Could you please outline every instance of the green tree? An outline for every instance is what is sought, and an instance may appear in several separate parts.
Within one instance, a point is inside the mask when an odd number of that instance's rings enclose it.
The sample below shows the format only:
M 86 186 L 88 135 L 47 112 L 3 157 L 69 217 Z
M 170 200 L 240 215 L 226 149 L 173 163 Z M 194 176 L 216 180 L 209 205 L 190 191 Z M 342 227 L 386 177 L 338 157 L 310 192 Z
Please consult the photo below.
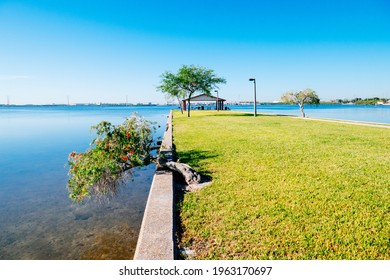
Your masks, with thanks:
M 85 152 L 79 153 L 75 152 L 71 152 L 68 158 L 69 172 L 68 171 L 69 178 L 67 186 L 69 193 L 69 197 L 75 202 L 80 202 L 89 197 L 98 197 L 96 198 L 109 197 L 115 195 L 119 186 L 127 181 L 131 176 L 131 169 L 135 167 L 147 165 L 152 162 L 156 162 L 158 169 L 168 169 L 173 170 L 182 174 L 187 184 L 197 184 L 201 181 L 201 177 L 189 166 L 183 163 L 168 161 L 164 156 L 152 156 L 153 144 L 153 123 L 135 115 L 134 117 L 128 118 L 121 124 L 116 126 L 107 121 L 103 121 L 91 128 L 96 132 L 97 136 L 90 144 L 90 148 Z
M 91 148 L 83 153 L 71 152 L 68 159 L 69 171 L 68 189 L 72 200 L 79 202 L 85 198 L 93 196 L 98 197 L 109 196 L 115 194 L 118 186 L 126 179 L 124 175 L 127 170 L 137 166 L 143 166 L 149 164 L 151 160 L 150 154 L 151 150 L 153 128 L 152 123 L 136 116 L 134 116 L 125 120 L 123 124 L 115 126 L 105 120 L 91 128 L 96 132 L 97 136 L 90 144 Z
M 212 89 L 218 89 L 217 85 L 222 83 L 226 83 L 225 79 L 217 76 L 212 69 L 208 69 L 203 67 L 197 67 L 193 65 L 188 66 L 184 65 L 178 70 L 177 75 L 167 71 L 161 75 L 161 83 L 158 89 L 172 96 L 176 94 L 183 98 L 188 98 L 188 117 L 190 117 L 190 113 L 191 99 L 192 95 L 196 92 L 203 93 L 211 96 Z
M 302 117 L 305 118 L 304 108 L 304 104 L 319 104 L 320 100 L 317 94 L 312 90 L 308 88 L 302 91 L 294 92 L 288 92 L 284 94 L 283 94 L 281 98 L 282 102 L 294 104 L 298 104 L 299 106 Z
M 176 98 L 179 104 L 181 111 L 182 115 L 183 114 L 183 110 L 182 101 L 186 96 L 185 92 L 179 88 L 174 74 L 167 72 L 165 72 L 162 76 L 162 78 L 161 85 L 157 87 L 158 90 L 164 93 L 166 93 L 166 98 L 168 99 L 172 98 Z

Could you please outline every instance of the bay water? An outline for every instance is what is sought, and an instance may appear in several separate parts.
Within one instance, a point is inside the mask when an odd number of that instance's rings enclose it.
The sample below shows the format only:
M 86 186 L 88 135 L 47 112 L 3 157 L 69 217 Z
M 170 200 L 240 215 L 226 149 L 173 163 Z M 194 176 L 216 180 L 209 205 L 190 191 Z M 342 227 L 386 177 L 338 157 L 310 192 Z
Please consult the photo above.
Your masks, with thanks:
M 155 169 L 154 164 L 136 169 L 133 174 L 133 179 L 121 188 L 117 196 L 109 200 L 99 202 L 91 200 L 82 204 L 72 203 L 68 196 L 67 185 L 67 162 L 68 154 L 73 151 L 84 152 L 94 137 L 90 132 L 90 127 L 104 120 L 119 124 L 136 112 L 141 116 L 156 123 L 155 138 L 161 138 L 171 107 L 155 106 L 118 107 L 90 106 L 36 106 L 10 107 L 0 107 L 0 259 L 132 259 L 146 202 Z

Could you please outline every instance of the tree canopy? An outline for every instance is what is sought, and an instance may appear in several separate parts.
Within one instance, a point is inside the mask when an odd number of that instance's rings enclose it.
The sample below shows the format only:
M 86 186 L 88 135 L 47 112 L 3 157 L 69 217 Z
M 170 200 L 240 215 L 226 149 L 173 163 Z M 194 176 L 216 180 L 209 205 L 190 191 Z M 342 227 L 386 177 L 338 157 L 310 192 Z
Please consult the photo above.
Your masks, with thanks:
M 186 95 L 184 91 L 178 86 L 175 75 L 169 72 L 165 72 L 162 76 L 162 78 L 161 85 L 156 88 L 166 94 L 167 99 L 172 98 L 176 98 L 179 104 L 181 111 L 182 115 L 183 114 L 182 99 L 186 97 Z
M 74 201 L 80 202 L 86 198 L 93 196 L 98 197 L 103 197 L 113 195 L 116 193 L 118 185 L 122 183 L 126 178 L 124 177 L 125 171 L 137 166 L 143 166 L 149 164 L 151 160 L 150 156 L 152 141 L 152 134 L 154 129 L 150 121 L 134 116 L 125 120 L 123 124 L 116 126 L 107 121 L 103 121 L 91 128 L 96 132 L 97 136 L 90 144 L 91 148 L 83 153 L 73 152 L 69 154 L 68 162 L 70 179 L 68 181 L 69 197 Z
M 294 104 L 298 104 L 303 118 L 306 116 L 304 112 L 304 104 L 319 104 L 320 100 L 318 96 L 315 91 L 308 88 L 306 89 L 301 91 L 295 92 L 288 92 L 284 94 L 283 94 L 281 98 L 282 102 Z
M 226 83 L 225 79 L 217 76 L 212 69 L 208 69 L 203 67 L 197 67 L 193 65 L 183 65 L 176 74 L 166 71 L 161 76 L 161 83 L 157 88 L 169 96 L 178 98 L 180 106 L 181 106 L 180 98 L 188 98 L 188 117 L 190 117 L 190 113 L 191 99 L 192 95 L 196 92 L 203 93 L 211 96 L 212 89 L 218 89 L 217 85 L 222 83 Z

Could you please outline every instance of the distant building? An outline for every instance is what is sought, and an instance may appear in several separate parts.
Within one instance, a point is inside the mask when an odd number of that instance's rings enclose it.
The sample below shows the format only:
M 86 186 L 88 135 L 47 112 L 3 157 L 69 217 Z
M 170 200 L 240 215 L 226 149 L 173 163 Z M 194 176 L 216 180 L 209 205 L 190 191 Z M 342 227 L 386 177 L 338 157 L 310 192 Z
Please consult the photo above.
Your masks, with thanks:
M 203 94 L 195 96 L 190 99 L 191 104 L 191 108 L 193 106 L 201 110 L 209 109 L 216 110 L 222 110 L 227 109 L 223 106 L 226 100 L 222 98 L 217 97 L 210 95 L 204 94 Z M 189 98 L 182 100 L 183 104 L 183 110 L 186 111 L 187 107 L 187 102 L 188 104 Z

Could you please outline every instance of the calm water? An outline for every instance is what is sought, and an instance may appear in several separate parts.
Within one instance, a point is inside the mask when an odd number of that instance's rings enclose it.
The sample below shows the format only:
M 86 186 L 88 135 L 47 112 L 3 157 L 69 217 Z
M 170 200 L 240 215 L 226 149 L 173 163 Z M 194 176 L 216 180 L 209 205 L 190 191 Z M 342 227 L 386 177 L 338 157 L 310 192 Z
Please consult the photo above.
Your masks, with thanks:
M 318 106 L 312 105 L 306 105 L 304 110 L 307 117 L 340 119 L 371 122 L 390 123 L 390 106 L 354 105 L 322 105 Z M 274 114 L 293 115 L 300 116 L 299 108 L 297 105 L 267 104 L 265 105 L 257 105 L 257 111 L 260 115 L 262 113 Z M 228 106 L 233 110 L 253 112 L 253 105 L 238 106 Z
M 66 163 L 68 154 L 72 151 L 84 151 L 93 138 L 89 128 L 104 119 L 118 125 L 135 111 L 146 118 L 155 122 L 161 126 L 156 133 L 156 137 L 161 136 L 165 127 L 166 119 L 170 109 L 177 109 L 170 107 L 60 107 L 0 107 L 0 259 L 132 259 L 153 174 L 155 169 L 154 165 L 137 169 L 134 174 L 134 180 L 122 188 L 118 196 L 106 203 L 97 203 L 93 201 L 80 205 L 71 203 L 66 189 L 67 173 Z M 322 105 L 318 107 L 307 106 L 305 111 L 309 117 L 319 117 L 390 123 L 390 106 L 368 106 Z M 300 115 L 297 106 L 281 105 L 258 105 L 258 112 L 277 114 Z M 231 110 L 253 111 L 253 106 L 231 106 Z
M 66 189 L 67 175 L 66 161 L 70 151 L 85 151 L 93 137 L 89 128 L 104 119 L 116 124 L 123 122 L 124 118 L 136 111 L 142 116 L 160 125 L 156 133 L 156 138 L 162 135 L 170 107 L 65 107 L 0 107 L 0 259 L 132 259 L 153 174 L 155 169 L 154 165 L 137 169 L 134 174 L 134 180 L 122 188 L 119 195 L 110 201 L 102 203 L 91 201 L 82 205 L 74 204 L 70 200 Z

